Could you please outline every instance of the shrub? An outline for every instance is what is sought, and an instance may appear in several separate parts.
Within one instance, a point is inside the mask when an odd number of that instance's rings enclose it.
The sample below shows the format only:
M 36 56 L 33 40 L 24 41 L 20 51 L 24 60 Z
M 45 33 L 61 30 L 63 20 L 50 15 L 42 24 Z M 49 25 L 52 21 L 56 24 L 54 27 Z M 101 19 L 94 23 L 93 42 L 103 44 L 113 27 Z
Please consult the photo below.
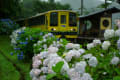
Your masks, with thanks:
M 33 62 L 32 66 L 33 68 L 30 73 L 30 77 L 31 76 L 33 80 L 35 79 L 46 80 L 46 79 L 49 80 L 69 80 L 119 80 L 120 78 L 120 57 L 120 40 L 118 34 L 116 37 L 115 32 L 117 31 L 109 30 L 111 31 L 106 31 L 104 35 L 109 35 L 109 38 L 108 36 L 104 36 L 107 37 L 105 41 L 102 42 L 98 39 L 93 40 L 93 42 L 88 44 L 87 47 L 88 48 L 87 50 L 83 49 L 82 48 L 79 44 L 70 43 L 66 43 L 63 45 L 59 44 L 61 43 L 61 39 L 55 46 L 53 46 L 55 42 L 53 42 L 48 46 L 45 48 L 38 54 L 33 57 Z M 61 68 L 55 68 L 60 62 L 64 62 L 64 64 L 62 64 Z M 62 46 L 65 48 L 57 46 L 58 44 Z M 62 51 L 59 52 L 60 49 L 63 48 Z M 112 31 L 112 36 L 109 32 Z M 37 54 L 39 52 L 38 50 Z M 57 72 L 58 71 L 60 72 Z
M 37 42 L 38 40 L 42 39 L 42 36 L 47 32 L 43 32 L 39 29 L 37 29 L 31 28 L 33 29 L 29 28 L 23 27 L 21 28 L 16 30 L 12 32 L 12 35 L 10 36 L 11 40 L 11 44 L 14 48 L 15 51 L 11 53 L 11 55 L 16 53 L 18 58 L 18 59 L 22 60 L 23 59 L 30 60 L 34 54 L 33 51 L 33 44 Z
M 20 28 L 18 27 L 20 26 L 11 20 L 9 19 L 1 19 L 0 22 L 0 34 L 11 34 L 13 30 Z

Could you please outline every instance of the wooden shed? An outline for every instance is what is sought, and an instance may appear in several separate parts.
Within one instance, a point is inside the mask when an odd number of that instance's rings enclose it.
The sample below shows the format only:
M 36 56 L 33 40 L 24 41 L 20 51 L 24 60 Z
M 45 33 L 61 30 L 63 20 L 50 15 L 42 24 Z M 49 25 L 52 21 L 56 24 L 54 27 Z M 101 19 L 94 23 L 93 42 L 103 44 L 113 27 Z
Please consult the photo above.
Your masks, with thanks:
M 112 14 L 115 13 L 120 12 L 120 9 L 116 7 L 112 7 L 110 8 L 109 8 L 99 11 L 91 13 L 87 15 L 81 16 L 79 18 L 80 23 L 79 28 L 79 37 L 103 37 L 103 32 L 104 34 L 105 29 L 111 29 L 112 27 Z

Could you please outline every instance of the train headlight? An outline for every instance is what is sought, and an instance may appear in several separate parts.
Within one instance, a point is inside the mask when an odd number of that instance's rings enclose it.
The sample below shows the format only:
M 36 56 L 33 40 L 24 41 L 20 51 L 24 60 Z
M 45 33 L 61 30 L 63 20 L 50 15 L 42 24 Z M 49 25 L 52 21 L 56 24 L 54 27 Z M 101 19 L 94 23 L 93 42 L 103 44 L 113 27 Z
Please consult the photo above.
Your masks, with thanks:
M 76 29 L 71 29 L 71 31 L 76 31 Z
M 51 31 L 56 31 L 56 29 L 54 28 L 52 28 Z

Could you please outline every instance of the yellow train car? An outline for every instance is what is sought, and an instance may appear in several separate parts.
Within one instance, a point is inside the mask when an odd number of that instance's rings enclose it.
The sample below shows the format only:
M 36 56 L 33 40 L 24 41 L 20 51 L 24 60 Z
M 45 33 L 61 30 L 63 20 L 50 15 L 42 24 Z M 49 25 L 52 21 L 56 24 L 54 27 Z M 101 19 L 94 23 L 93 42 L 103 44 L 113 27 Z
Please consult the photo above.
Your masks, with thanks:
M 23 20 L 19 20 L 18 23 L 23 22 L 25 26 L 30 26 L 32 28 L 36 28 L 41 29 L 41 30 L 50 32 L 57 36 L 59 38 L 63 37 L 66 38 L 77 38 L 78 27 L 77 24 L 77 14 L 75 12 L 68 10 L 52 10 L 50 11 L 38 14 L 29 18 Z

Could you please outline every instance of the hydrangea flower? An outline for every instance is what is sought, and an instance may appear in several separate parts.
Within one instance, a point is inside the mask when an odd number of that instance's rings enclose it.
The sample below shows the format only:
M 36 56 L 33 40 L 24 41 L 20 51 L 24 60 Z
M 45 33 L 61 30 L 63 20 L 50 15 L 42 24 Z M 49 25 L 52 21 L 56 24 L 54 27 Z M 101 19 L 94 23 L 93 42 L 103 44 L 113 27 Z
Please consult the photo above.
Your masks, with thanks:
M 93 43 L 95 46 L 101 44 L 101 41 L 99 39 L 95 39 L 94 38 Z
M 69 74 L 70 80 L 80 80 L 80 74 L 77 72 L 76 72 L 75 68 L 72 68 L 68 70 L 67 72 L 68 76 Z
M 39 80 L 46 80 L 46 75 L 43 75 L 39 77 Z
M 78 74 L 83 74 L 85 72 L 85 68 L 87 64 L 86 63 L 85 61 L 81 61 L 77 63 L 76 62 L 75 68 L 76 72 L 80 73 Z
M 50 46 L 48 49 L 48 53 L 55 53 L 59 50 L 57 49 L 59 48 Z
M 80 50 L 80 44 L 75 44 L 74 43 L 73 48 L 78 50 L 79 48 Z
M 88 73 L 84 73 L 81 78 L 80 80 L 94 80 L 90 77 L 92 76 Z
M 74 46 L 74 44 L 72 43 L 67 43 L 66 48 L 67 49 L 72 49 Z
M 71 62 L 72 57 L 79 58 L 81 54 L 78 50 L 70 50 L 67 54 L 66 52 L 65 60 L 69 62 L 70 60 Z
M 89 43 L 88 45 L 87 43 L 87 49 L 90 50 L 90 49 L 95 47 L 93 43 Z
M 110 41 L 104 41 L 102 44 L 102 48 L 103 50 L 107 50 L 111 44 Z
M 95 67 L 96 67 L 98 63 L 97 58 L 93 56 L 89 59 L 88 63 L 90 65 L 88 66 Z
M 116 65 L 118 64 L 120 60 L 118 56 L 117 58 L 116 56 L 112 58 L 111 63 L 111 64 Z
M 117 47 L 120 51 L 120 38 L 117 42 Z
M 42 67 L 41 70 L 44 74 L 47 73 L 48 73 L 48 67 Z
M 120 37 L 120 29 L 119 29 L 115 31 L 115 36 L 116 36 Z
M 92 54 L 87 54 L 82 56 L 84 57 L 82 58 L 86 59 L 90 59 L 92 56 Z
M 37 60 L 37 59 L 33 61 L 32 67 L 35 68 L 40 68 L 38 67 L 42 64 L 41 60 Z
M 39 69 L 32 69 L 30 72 L 30 76 L 33 78 L 39 76 L 39 75 L 41 72 L 41 70 Z
M 115 36 L 115 31 L 112 29 L 107 29 L 109 30 L 105 30 L 104 34 L 104 38 L 107 39 L 109 39 Z
M 80 49 L 78 50 L 81 54 L 85 53 L 85 49 Z

